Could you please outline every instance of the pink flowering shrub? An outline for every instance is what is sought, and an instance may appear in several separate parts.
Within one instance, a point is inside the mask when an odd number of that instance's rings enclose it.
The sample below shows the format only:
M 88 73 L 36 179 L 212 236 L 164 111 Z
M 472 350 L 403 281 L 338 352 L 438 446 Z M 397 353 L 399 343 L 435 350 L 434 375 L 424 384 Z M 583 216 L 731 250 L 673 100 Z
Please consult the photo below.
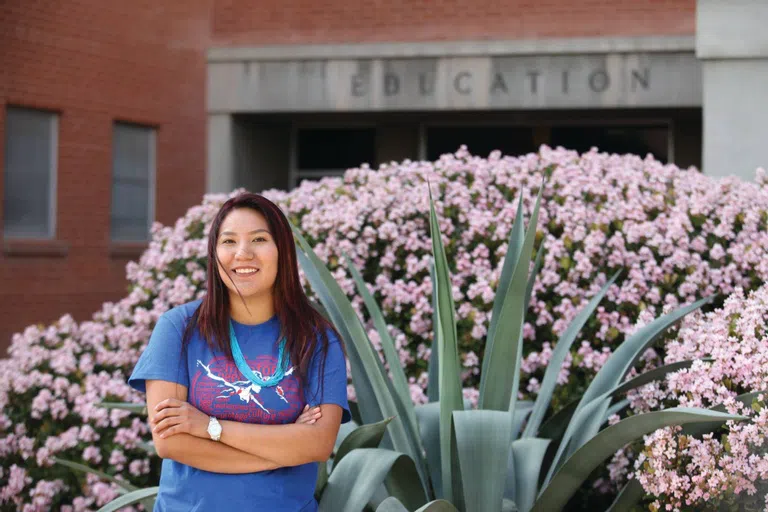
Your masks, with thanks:
M 513 158 L 494 153 L 487 159 L 470 156 L 464 149 L 433 162 L 412 162 L 349 170 L 344 177 L 305 183 L 292 192 L 270 191 L 265 194 L 280 204 L 329 266 L 360 312 L 363 308 L 347 271 L 340 265 L 342 252 L 347 252 L 368 281 L 387 319 L 416 402 L 424 402 L 432 324 L 427 179 L 434 192 L 454 284 L 459 338 L 467 398 L 474 399 L 493 296 L 521 188 L 527 219 L 535 201 L 532 188 L 542 174 L 550 176 L 543 195 L 537 243 L 547 250 L 534 288 L 524 336 L 528 341 L 523 370 L 529 381 L 520 392 L 534 395 L 558 336 L 588 299 L 620 268 L 626 269 L 586 327 L 563 366 L 555 404 L 573 400 L 635 324 L 641 313 L 657 315 L 667 308 L 713 293 L 728 295 L 739 287 L 751 291 L 768 278 L 768 187 L 734 180 L 717 180 L 647 158 L 566 151 L 542 147 L 539 153 Z M 140 445 L 150 437 L 143 420 L 124 412 L 96 407 L 100 401 L 143 401 L 124 383 L 161 313 L 204 293 L 206 232 L 224 196 L 208 196 L 171 227 L 155 226 L 150 247 L 138 261 L 126 267 L 132 291 L 117 303 L 107 303 L 90 321 L 77 324 L 67 317 L 48 327 L 32 326 L 14 337 L 8 360 L 0 361 L 0 508 L 85 510 L 100 505 L 115 495 L 115 487 L 89 478 L 76 478 L 69 469 L 51 465 L 51 456 L 86 463 L 141 487 L 157 483 L 158 463 Z M 370 337 L 375 344 L 379 338 L 371 328 Z
M 634 475 L 647 492 L 650 510 L 768 510 L 768 409 L 763 392 L 768 391 L 768 284 L 747 295 L 739 288 L 725 302 L 722 308 L 709 313 L 700 313 L 690 316 L 680 326 L 677 339 L 667 344 L 664 363 L 711 358 L 708 362 L 698 361 L 690 368 L 669 374 L 664 381 L 652 383 L 631 394 L 631 410 L 636 413 L 676 406 L 711 408 L 722 404 L 729 413 L 751 416 L 752 422 L 729 422 L 725 430 L 697 437 L 684 434 L 679 427 L 659 430 L 645 438 L 644 445 L 628 448 L 618 454 L 611 463 L 612 477 L 619 482 L 634 468 Z M 744 404 L 734 398 L 747 393 L 755 394 Z
M 487 159 L 473 157 L 463 150 L 434 162 L 402 162 L 371 171 L 365 168 L 347 171 L 345 178 L 306 183 L 296 191 L 271 193 L 287 211 L 360 309 L 361 299 L 355 296 L 353 281 L 340 263 L 343 250 L 349 254 L 375 293 L 399 346 L 401 361 L 413 379 L 412 394 L 415 401 L 425 401 L 427 358 L 432 335 L 429 266 L 431 248 L 427 223 L 427 179 L 432 183 L 452 274 L 466 387 L 476 387 L 490 312 L 519 192 L 523 190 L 526 219 L 534 206 L 536 175 L 551 174 L 543 195 L 537 246 L 543 243 L 546 251 L 534 289 L 524 334 L 528 344 L 522 371 L 530 378 L 525 392 L 535 393 L 553 345 L 582 306 L 618 268 L 625 271 L 583 331 L 562 371 L 556 404 L 573 399 L 633 327 L 642 310 L 658 316 L 662 311 L 714 293 L 725 297 L 737 287 L 754 289 L 768 277 L 768 187 L 733 179 L 717 180 L 647 158 L 567 151 L 542 147 L 539 153 L 513 158 L 494 153 Z

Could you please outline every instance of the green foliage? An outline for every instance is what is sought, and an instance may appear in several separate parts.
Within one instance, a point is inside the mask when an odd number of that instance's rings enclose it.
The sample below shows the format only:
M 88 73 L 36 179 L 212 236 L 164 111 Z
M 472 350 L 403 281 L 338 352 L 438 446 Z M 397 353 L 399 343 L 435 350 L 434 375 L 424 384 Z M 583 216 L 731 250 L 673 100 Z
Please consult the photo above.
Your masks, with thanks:
M 700 425 L 715 429 L 728 420 L 742 420 L 746 418 L 702 409 L 679 408 L 633 416 L 601 431 L 609 413 L 623 409 L 622 394 L 686 365 L 678 364 L 623 382 L 642 352 L 669 327 L 710 300 L 703 300 L 665 315 L 635 333 L 618 348 L 584 392 L 580 401 L 552 415 L 557 372 L 569 349 L 618 275 L 614 275 L 582 310 L 559 340 L 536 403 L 518 403 L 519 369 L 523 340 L 521 336 L 533 275 L 529 272 L 541 192 L 526 233 L 521 214 L 515 221 L 496 297 L 482 366 L 480 410 L 466 410 L 461 395 L 455 316 L 448 263 L 433 202 L 430 196 L 430 220 L 434 265 L 432 269 L 435 313 L 431 368 L 436 368 L 439 401 L 415 406 L 404 396 L 403 379 L 394 360 L 395 348 L 376 304 L 349 259 L 345 259 L 381 338 L 381 342 L 395 382 L 387 375 L 349 301 L 327 269 L 300 235 L 299 258 L 315 292 L 339 329 L 349 352 L 354 384 L 362 380 L 370 390 L 359 394 L 360 410 L 388 411 L 406 409 L 389 426 L 417 424 L 417 429 L 401 428 L 392 437 L 395 451 L 385 460 L 393 462 L 389 468 L 382 460 L 373 471 L 344 471 L 343 478 L 335 472 L 353 463 L 351 451 L 331 473 L 320 502 L 321 511 L 349 510 L 343 496 L 362 504 L 360 493 L 351 493 L 354 488 L 364 489 L 368 509 L 377 506 L 380 512 L 417 509 L 399 499 L 391 480 L 399 471 L 427 468 L 420 476 L 427 507 L 447 507 L 447 501 L 463 512 L 491 510 L 548 511 L 561 510 L 595 469 L 622 446 L 666 425 Z M 638 490 L 631 482 L 611 510 L 637 500 Z M 372 500 L 375 490 L 383 485 L 389 494 L 385 500 Z M 414 462 L 401 470 L 394 463 L 407 456 Z M 374 454 L 365 450 L 357 463 Z M 353 355 L 366 351 L 366 361 Z M 375 453 L 381 458 L 388 450 L 380 449 Z M 383 403 L 365 403 L 383 398 Z M 554 458 L 549 448 L 557 448 Z

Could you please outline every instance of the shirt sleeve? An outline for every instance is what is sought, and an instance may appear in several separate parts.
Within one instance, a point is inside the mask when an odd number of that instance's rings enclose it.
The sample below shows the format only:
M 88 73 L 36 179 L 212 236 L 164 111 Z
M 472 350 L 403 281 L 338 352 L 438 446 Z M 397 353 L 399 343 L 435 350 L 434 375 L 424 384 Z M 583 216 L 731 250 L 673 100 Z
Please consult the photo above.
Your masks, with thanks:
M 341 343 L 333 332 L 327 331 L 329 345 L 324 368 L 321 368 L 322 349 L 318 349 L 314 355 L 308 378 L 308 386 L 306 398 L 309 405 L 314 406 L 325 404 L 333 404 L 338 405 L 343 409 L 342 423 L 348 423 L 351 419 L 347 395 L 347 375 L 345 358 Z M 323 370 L 322 375 L 319 373 Z
M 128 381 L 129 385 L 139 391 L 146 393 L 146 380 L 160 380 L 173 382 L 189 388 L 189 376 L 186 358 L 182 351 L 182 328 L 173 321 L 172 316 L 173 310 L 163 314 L 158 320 L 154 328 L 147 346 L 138 361 Z

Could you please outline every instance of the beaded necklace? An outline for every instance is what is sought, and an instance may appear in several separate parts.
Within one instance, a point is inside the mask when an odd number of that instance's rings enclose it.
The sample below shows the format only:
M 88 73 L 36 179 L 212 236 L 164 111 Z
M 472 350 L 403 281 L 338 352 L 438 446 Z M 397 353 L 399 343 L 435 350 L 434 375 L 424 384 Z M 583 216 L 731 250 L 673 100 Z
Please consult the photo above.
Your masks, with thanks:
M 274 374 L 270 377 L 265 379 L 256 374 L 248 365 L 243 355 L 235 333 L 233 324 L 230 320 L 230 343 L 234 361 L 237 367 L 244 376 L 255 385 L 261 387 L 271 387 L 277 385 L 285 376 L 288 366 L 288 362 L 284 351 L 286 343 L 285 337 L 279 342 L 278 365 Z

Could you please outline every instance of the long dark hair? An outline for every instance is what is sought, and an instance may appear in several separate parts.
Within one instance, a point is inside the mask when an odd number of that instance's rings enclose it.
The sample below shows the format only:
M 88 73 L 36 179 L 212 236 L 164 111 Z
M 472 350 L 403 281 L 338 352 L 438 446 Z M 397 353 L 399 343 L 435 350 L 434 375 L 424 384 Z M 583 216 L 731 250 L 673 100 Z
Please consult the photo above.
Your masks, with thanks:
M 274 307 L 280 325 L 281 337 L 286 339 L 286 346 L 292 364 L 301 382 L 305 384 L 312 358 L 319 342 L 321 346 L 320 376 L 323 374 L 328 347 L 327 331 L 332 330 L 338 336 L 332 324 L 311 305 L 300 282 L 295 242 L 289 222 L 278 206 L 261 195 L 250 193 L 243 193 L 230 199 L 223 204 L 213 221 L 208 237 L 207 292 L 186 327 L 182 346 L 186 348 L 194 328 L 198 327 L 201 334 L 212 350 L 219 350 L 232 359 L 229 337 L 230 313 L 230 299 L 229 292 L 218 271 L 220 264 L 216 249 L 220 228 L 227 215 L 234 210 L 245 208 L 260 212 L 265 218 L 278 250 L 278 266 L 273 295 Z

